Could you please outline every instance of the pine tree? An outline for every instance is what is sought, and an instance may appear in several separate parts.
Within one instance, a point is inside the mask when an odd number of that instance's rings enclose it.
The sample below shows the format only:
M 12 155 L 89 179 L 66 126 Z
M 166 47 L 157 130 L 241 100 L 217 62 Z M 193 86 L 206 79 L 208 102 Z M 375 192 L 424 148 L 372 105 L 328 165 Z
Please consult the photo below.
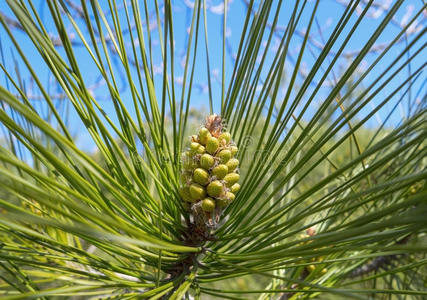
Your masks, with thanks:
M 232 68 L 227 68 L 227 0 L 223 8 L 221 97 L 213 99 L 209 53 L 208 28 L 206 1 L 196 0 L 192 8 L 181 87 L 177 85 L 173 2 L 121 1 L 46 1 L 47 13 L 41 15 L 33 1 L 7 0 L 8 9 L 0 8 L 2 81 L 0 88 L 0 295 L 2 299 L 108 298 L 195 299 L 301 299 L 315 297 L 326 299 L 360 298 L 421 299 L 426 296 L 426 237 L 427 227 L 426 154 L 425 31 L 418 23 L 426 8 L 421 2 L 399 27 L 392 40 L 382 43 L 382 33 L 396 25 L 396 18 L 404 13 L 403 0 L 393 2 L 386 8 L 373 1 L 346 1 L 330 33 L 315 38 L 318 12 L 323 1 L 245 1 L 247 10 Z M 193 110 L 197 75 L 208 71 L 209 112 Z M 156 76 L 150 26 L 157 26 L 162 59 L 161 76 Z M 108 97 L 101 101 L 88 82 L 86 61 Z M 95 146 L 95 153 L 88 153 L 77 139 L 85 131 Z M 406 114 L 398 121 L 389 122 L 406 102 Z M 362 47 L 354 52 L 346 53 L 354 37 Z M 372 9 L 383 10 L 376 22 L 368 19 Z M 295 54 L 289 46 L 298 37 L 302 45 Z M 51 75 L 48 85 L 36 55 Z M 309 54 L 315 58 L 306 70 L 302 62 Z M 336 77 L 335 68 L 343 59 L 347 62 Z M 362 34 L 360 27 L 368 22 L 371 33 Z M 368 56 L 371 63 L 364 69 L 358 68 Z M 380 113 L 383 118 L 377 127 L 372 122 Z M 130 93 L 122 92 L 120 81 L 124 81 Z M 323 40 L 322 46 L 314 49 L 317 40 Z M 269 56 L 276 40 L 277 50 Z M 6 39 L 12 48 L 4 49 Z M 199 63 L 200 55 L 206 63 Z

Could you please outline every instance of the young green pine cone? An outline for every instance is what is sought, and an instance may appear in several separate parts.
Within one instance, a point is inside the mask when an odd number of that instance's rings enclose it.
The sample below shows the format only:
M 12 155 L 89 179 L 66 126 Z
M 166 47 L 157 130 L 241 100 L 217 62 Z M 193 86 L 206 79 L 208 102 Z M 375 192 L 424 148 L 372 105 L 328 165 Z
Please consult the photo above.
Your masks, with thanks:
M 209 222 L 216 222 L 222 212 L 235 198 L 235 194 L 240 189 L 240 185 L 237 183 L 240 177 L 238 168 L 239 162 L 235 155 L 239 152 L 237 146 L 233 143 L 231 135 L 223 126 L 221 117 L 214 114 L 207 117 L 205 125 L 199 130 L 198 135 L 192 135 L 187 149 L 183 155 L 181 183 L 180 193 L 182 200 L 191 205 L 191 212 L 194 216 L 196 220 L 208 218 Z M 212 217 L 214 212 L 216 218 Z

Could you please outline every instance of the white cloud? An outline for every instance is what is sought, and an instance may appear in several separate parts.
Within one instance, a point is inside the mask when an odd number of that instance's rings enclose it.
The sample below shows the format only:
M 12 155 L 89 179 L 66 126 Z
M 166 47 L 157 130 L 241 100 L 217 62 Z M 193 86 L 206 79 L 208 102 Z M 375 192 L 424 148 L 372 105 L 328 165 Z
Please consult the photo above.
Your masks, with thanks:
M 214 6 L 211 6 L 210 10 L 212 13 L 219 14 L 223 14 L 224 12 L 224 4 L 223 2 L 219 4 Z

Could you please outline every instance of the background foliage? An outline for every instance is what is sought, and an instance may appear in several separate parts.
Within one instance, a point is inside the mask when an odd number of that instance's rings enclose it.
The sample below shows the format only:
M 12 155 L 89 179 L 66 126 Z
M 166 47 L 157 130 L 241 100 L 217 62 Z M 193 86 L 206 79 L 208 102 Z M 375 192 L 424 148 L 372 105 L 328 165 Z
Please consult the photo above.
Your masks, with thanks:
M 425 4 L 421 0 L 405 7 L 403 1 L 337 1 L 336 19 L 324 29 L 318 18 L 328 1 L 241 1 L 244 13 L 239 21 L 238 39 L 231 39 L 227 24 L 233 22 L 231 3 L 184 2 L 188 26 L 182 54 L 175 49 L 179 20 L 175 8 L 181 4 L 168 1 L 47 1 L 41 9 L 31 1 L 8 0 L 0 15 L 2 83 L 0 89 L 1 146 L 0 151 L 0 294 L 3 299 L 54 298 L 62 296 L 81 298 L 211 298 L 232 299 L 360 298 L 421 299 L 426 296 L 426 158 L 425 27 Z M 207 114 L 220 113 L 239 148 L 241 190 L 225 212 L 214 240 L 191 246 L 185 239 L 187 214 L 178 193 L 181 151 L 188 145 L 188 135 L 196 133 Z M 209 13 L 218 13 L 222 21 L 220 42 L 210 43 Z M 202 108 L 197 91 L 206 91 L 206 111 Z M 77 141 L 83 134 L 94 150 Z

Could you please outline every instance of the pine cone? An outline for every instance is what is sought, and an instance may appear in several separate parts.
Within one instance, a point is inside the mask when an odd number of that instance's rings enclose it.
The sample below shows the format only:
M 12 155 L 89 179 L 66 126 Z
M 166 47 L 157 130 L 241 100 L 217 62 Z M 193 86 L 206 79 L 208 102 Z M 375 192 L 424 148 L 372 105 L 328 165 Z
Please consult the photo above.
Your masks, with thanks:
M 183 154 L 182 182 L 180 193 L 182 200 L 189 203 L 189 212 L 193 217 L 195 225 L 200 231 L 204 226 L 206 231 L 215 228 L 223 211 L 235 198 L 235 194 L 240 189 L 240 185 L 237 183 L 240 177 L 238 168 L 239 162 L 235 157 L 237 153 L 238 149 L 231 139 L 230 133 L 225 130 L 220 116 L 214 114 L 206 118 L 206 123 L 199 131 L 198 135 L 191 136 L 190 145 Z

